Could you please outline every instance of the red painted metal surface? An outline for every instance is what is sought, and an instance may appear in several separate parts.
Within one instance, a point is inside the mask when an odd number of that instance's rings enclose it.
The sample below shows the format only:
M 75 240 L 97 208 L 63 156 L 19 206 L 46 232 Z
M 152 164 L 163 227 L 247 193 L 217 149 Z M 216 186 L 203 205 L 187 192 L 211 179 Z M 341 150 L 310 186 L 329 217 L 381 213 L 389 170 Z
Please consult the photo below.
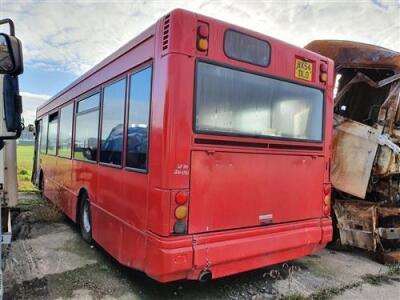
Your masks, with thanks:
M 90 91 L 99 90 L 116 77 L 123 76 L 148 63 L 153 65 L 148 172 L 141 173 L 125 169 L 124 162 L 121 168 L 46 155 L 42 155 L 42 168 L 45 178 L 45 195 L 60 206 L 71 219 L 76 221 L 78 196 L 82 188 L 88 192 L 92 211 L 93 238 L 116 259 L 125 265 L 142 270 L 152 277 L 162 282 L 180 279 L 197 279 L 202 270 L 209 269 L 215 278 L 300 257 L 326 245 L 331 238 L 331 220 L 323 214 L 324 184 L 329 184 L 329 165 L 331 146 L 333 63 L 329 59 L 311 52 L 236 26 L 181 10 L 175 10 L 159 21 L 39 108 L 37 114 L 38 119 L 68 102 L 75 102 Z M 324 142 L 306 142 L 196 134 L 192 130 L 194 98 L 195 62 L 199 58 L 323 89 L 325 94 Z M 228 27 L 268 41 L 271 46 L 271 64 L 267 67 L 257 66 L 227 58 L 223 50 L 223 36 Z M 328 84 L 320 82 L 318 74 L 314 74 L 312 83 L 294 78 L 295 59 L 300 57 L 314 63 L 314 72 L 318 72 L 320 61 L 328 63 Z M 173 234 L 176 192 L 188 192 L 189 215 L 184 219 L 190 232 L 182 235 Z M 203 53 L 196 49 L 196 33 L 198 24 L 207 24 L 209 29 L 209 49 Z M 262 225 L 259 216 L 272 214 L 271 224 Z M 198 144 L 199 139 L 212 141 Z
M 323 157 L 313 156 L 284 155 L 273 153 L 239 153 L 218 151 L 210 154 L 205 151 L 193 151 L 191 159 L 191 196 L 189 233 L 204 232 L 254 226 L 260 225 L 266 222 L 281 223 L 321 217 L 321 203 L 315 199 L 323 199 L 323 190 L 321 185 L 323 181 L 324 161 Z

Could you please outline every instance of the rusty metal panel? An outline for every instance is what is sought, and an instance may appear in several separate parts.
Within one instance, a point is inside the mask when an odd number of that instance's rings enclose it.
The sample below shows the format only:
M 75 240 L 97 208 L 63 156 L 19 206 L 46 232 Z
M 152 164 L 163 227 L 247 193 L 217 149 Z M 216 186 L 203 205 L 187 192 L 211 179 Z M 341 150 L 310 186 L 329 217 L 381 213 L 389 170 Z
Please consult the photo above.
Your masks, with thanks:
M 379 227 L 381 228 L 377 228 L 378 235 L 382 238 L 385 239 L 400 239 L 400 228 L 385 228 Z
M 393 165 L 393 163 L 395 156 L 392 150 L 387 147 L 381 147 L 378 155 L 377 156 L 377 160 L 373 172 L 374 175 L 381 175 L 383 176 L 389 173 L 391 168 Z
M 352 246 L 372 251 L 375 251 L 376 247 L 376 241 L 374 237 L 375 227 L 375 207 L 368 202 L 364 201 L 355 201 L 352 200 L 348 201 L 336 201 L 333 208 L 337 219 L 337 224 L 340 234 L 341 244 Z
M 333 186 L 338 190 L 345 192 L 358 197 L 364 199 L 366 193 L 371 172 L 378 146 L 377 138 L 382 132 L 381 126 L 377 129 L 337 115 L 335 115 L 335 123 L 333 139 L 333 153 L 331 169 L 331 178 Z
M 400 55 L 398 52 L 378 46 L 350 41 L 328 40 L 315 40 L 304 47 L 307 49 L 313 51 L 328 57 L 335 61 L 336 68 L 346 67 L 349 68 L 353 67 L 364 68 L 384 67 L 389 69 L 398 70 L 400 69 Z
M 388 227 L 385 223 L 385 218 L 390 217 L 392 221 L 396 218 L 400 218 L 400 208 L 390 207 L 380 207 L 379 204 L 367 201 L 355 200 L 336 200 L 333 206 L 337 221 L 337 226 L 339 230 L 341 244 L 355 247 L 375 252 L 377 259 L 384 263 L 400 263 L 400 252 L 395 249 L 399 249 L 400 235 L 400 229 L 397 227 Z
M 374 251 L 375 250 L 374 245 L 374 241 L 373 234 L 374 233 L 365 231 L 348 229 L 339 229 L 341 244 L 343 245 L 347 245 L 363 249 L 370 251 Z
M 312 41 L 305 48 L 334 59 L 336 72 L 340 75 L 335 98 L 335 108 L 338 113 L 334 118 L 334 130 L 332 151 L 331 180 L 336 192 L 333 199 L 333 207 L 342 244 L 373 251 L 377 259 L 384 263 L 400 263 L 400 118 L 400 53 L 377 46 L 347 41 Z
M 383 253 L 382 258 L 382 263 L 391 264 L 398 264 L 400 261 L 400 251 L 392 251 L 394 252 Z

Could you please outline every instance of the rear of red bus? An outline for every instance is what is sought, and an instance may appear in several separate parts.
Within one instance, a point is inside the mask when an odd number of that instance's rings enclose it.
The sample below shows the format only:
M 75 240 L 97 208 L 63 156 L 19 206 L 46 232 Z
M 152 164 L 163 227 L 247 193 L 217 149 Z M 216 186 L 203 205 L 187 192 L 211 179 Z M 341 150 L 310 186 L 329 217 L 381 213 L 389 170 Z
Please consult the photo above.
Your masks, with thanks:
M 162 76 L 166 86 L 158 86 L 152 99 L 159 97 L 165 98 L 164 106 L 152 111 L 154 121 L 159 116 L 162 123 L 154 123 L 151 150 L 164 149 L 159 164 L 150 161 L 150 168 L 162 170 L 160 178 L 151 180 L 152 189 L 148 205 L 148 229 L 151 233 L 147 245 L 145 272 L 160 281 L 169 281 L 183 278 L 194 279 L 217 278 L 302 257 L 326 245 L 331 240 L 332 232 L 330 213 L 330 187 L 329 169 L 331 145 L 333 74 L 333 62 L 327 58 L 258 33 L 206 17 L 181 10 L 175 10 L 157 23 L 156 38 L 159 43 L 155 54 L 161 58 L 155 67 L 166 71 L 162 74 L 155 73 L 155 82 Z

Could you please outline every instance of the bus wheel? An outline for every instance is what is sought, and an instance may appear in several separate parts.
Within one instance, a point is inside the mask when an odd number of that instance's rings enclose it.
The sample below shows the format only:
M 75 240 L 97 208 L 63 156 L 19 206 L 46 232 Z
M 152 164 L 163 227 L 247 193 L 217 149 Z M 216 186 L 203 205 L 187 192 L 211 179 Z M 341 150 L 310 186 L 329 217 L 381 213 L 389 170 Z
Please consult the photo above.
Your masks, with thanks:
M 80 209 L 80 224 L 81 234 L 83 238 L 86 242 L 91 243 L 92 241 L 92 228 L 91 219 L 90 204 L 88 196 L 84 194 L 82 197 Z
M 44 196 L 44 178 L 42 173 L 41 172 L 39 179 L 39 183 L 38 187 L 40 194 L 40 195 L 43 200 Z

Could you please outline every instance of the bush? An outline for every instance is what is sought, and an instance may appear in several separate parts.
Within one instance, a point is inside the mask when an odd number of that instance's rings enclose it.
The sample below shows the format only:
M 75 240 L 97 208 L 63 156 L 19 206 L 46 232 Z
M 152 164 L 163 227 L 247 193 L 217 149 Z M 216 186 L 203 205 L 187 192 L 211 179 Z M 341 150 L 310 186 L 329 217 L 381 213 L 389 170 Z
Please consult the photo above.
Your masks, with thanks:
M 20 175 L 29 175 L 29 173 L 26 169 L 22 168 L 19 172 Z

